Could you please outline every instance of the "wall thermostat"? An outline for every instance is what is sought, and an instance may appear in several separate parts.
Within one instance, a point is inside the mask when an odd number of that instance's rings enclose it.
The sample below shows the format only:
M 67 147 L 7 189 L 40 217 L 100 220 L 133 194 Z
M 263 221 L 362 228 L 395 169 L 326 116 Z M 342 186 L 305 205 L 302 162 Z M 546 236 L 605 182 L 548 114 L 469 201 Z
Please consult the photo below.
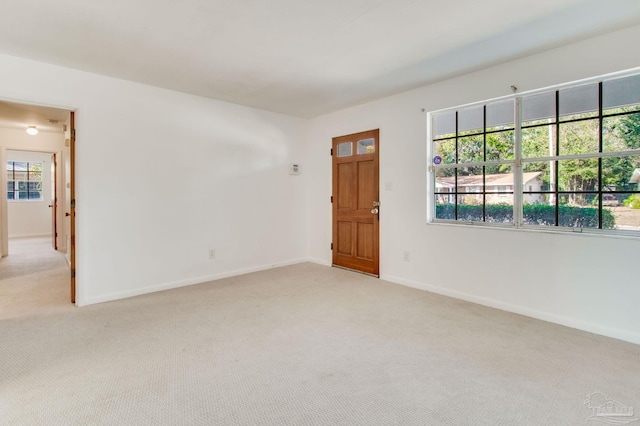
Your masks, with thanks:
M 297 175 L 300 174 L 300 165 L 298 164 L 290 164 L 289 169 L 289 174 L 293 175 Z

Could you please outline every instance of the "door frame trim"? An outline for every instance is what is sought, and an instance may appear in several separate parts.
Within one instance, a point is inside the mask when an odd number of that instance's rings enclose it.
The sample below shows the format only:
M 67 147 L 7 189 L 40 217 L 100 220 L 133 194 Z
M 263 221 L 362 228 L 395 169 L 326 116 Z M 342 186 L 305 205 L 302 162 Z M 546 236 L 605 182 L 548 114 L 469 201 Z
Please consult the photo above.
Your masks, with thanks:
M 57 251 L 59 246 L 58 241 L 58 184 L 60 183 L 58 180 L 58 155 L 55 151 L 51 156 L 52 159 L 51 170 L 53 192 L 53 199 L 51 203 L 52 213 L 52 236 L 53 248 Z
M 70 227 L 69 231 L 70 239 L 70 247 L 66 247 L 70 252 L 70 297 L 71 303 L 76 303 L 76 296 L 77 292 L 76 283 L 76 201 L 75 189 L 76 181 L 75 165 L 76 159 L 75 147 L 76 143 L 75 111 L 71 110 L 70 113 L 70 133 L 69 156 L 70 180 Z

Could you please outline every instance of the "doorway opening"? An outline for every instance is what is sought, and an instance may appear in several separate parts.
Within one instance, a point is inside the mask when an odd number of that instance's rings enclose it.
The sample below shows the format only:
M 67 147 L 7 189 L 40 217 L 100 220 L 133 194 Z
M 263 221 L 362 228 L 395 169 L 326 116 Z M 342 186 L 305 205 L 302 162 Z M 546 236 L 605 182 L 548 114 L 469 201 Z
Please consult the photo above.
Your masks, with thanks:
M 6 169 L 0 180 L 0 249 L 2 256 L 0 263 L 0 298 L 4 302 L 12 300 L 15 307 L 44 306 L 58 299 L 53 289 L 60 286 L 61 273 L 67 277 L 62 280 L 66 289 L 66 303 L 75 303 L 75 261 L 74 184 L 74 150 L 75 134 L 74 112 L 64 109 L 0 101 L 0 161 Z M 27 275 L 31 280 L 24 280 Z

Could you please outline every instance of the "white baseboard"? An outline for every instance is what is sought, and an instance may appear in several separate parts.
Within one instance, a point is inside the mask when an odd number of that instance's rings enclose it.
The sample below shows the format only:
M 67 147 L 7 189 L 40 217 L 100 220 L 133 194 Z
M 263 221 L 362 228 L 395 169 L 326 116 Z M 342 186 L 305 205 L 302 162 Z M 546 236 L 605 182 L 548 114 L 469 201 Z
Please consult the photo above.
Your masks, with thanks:
M 561 325 L 621 340 L 636 344 L 640 344 L 640 334 L 622 329 L 608 327 L 593 323 L 553 314 L 520 306 L 449 289 L 420 282 L 405 279 L 389 275 L 381 275 L 380 278 L 393 283 L 426 291 L 502 310 Z
M 317 264 L 325 266 L 331 266 L 331 263 L 332 262 L 321 259 L 315 258 L 307 258 L 306 261 Z
M 150 293 L 178 288 L 191 285 L 200 284 L 225 278 L 286 266 L 302 263 L 309 261 L 305 258 L 303 259 L 297 259 L 235 270 L 223 272 L 211 275 L 197 277 L 149 286 L 141 288 L 91 297 L 77 301 L 77 306 L 84 306 L 118 300 Z
M 47 233 L 43 234 L 29 234 L 13 235 L 9 235 L 8 240 L 16 239 L 39 238 L 45 238 L 43 237 L 51 238 L 53 238 L 52 237 L 51 233 Z

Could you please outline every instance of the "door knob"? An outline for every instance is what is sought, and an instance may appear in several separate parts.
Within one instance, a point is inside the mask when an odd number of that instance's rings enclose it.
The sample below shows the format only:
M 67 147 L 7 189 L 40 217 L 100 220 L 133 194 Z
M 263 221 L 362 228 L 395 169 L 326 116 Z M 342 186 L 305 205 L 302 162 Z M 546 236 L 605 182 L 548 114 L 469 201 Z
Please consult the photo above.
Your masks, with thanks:
M 376 207 L 374 207 L 371 211 L 372 214 L 377 214 L 379 213 L 379 209 Z
M 67 217 L 71 215 L 70 214 L 69 212 L 65 212 L 65 216 Z

